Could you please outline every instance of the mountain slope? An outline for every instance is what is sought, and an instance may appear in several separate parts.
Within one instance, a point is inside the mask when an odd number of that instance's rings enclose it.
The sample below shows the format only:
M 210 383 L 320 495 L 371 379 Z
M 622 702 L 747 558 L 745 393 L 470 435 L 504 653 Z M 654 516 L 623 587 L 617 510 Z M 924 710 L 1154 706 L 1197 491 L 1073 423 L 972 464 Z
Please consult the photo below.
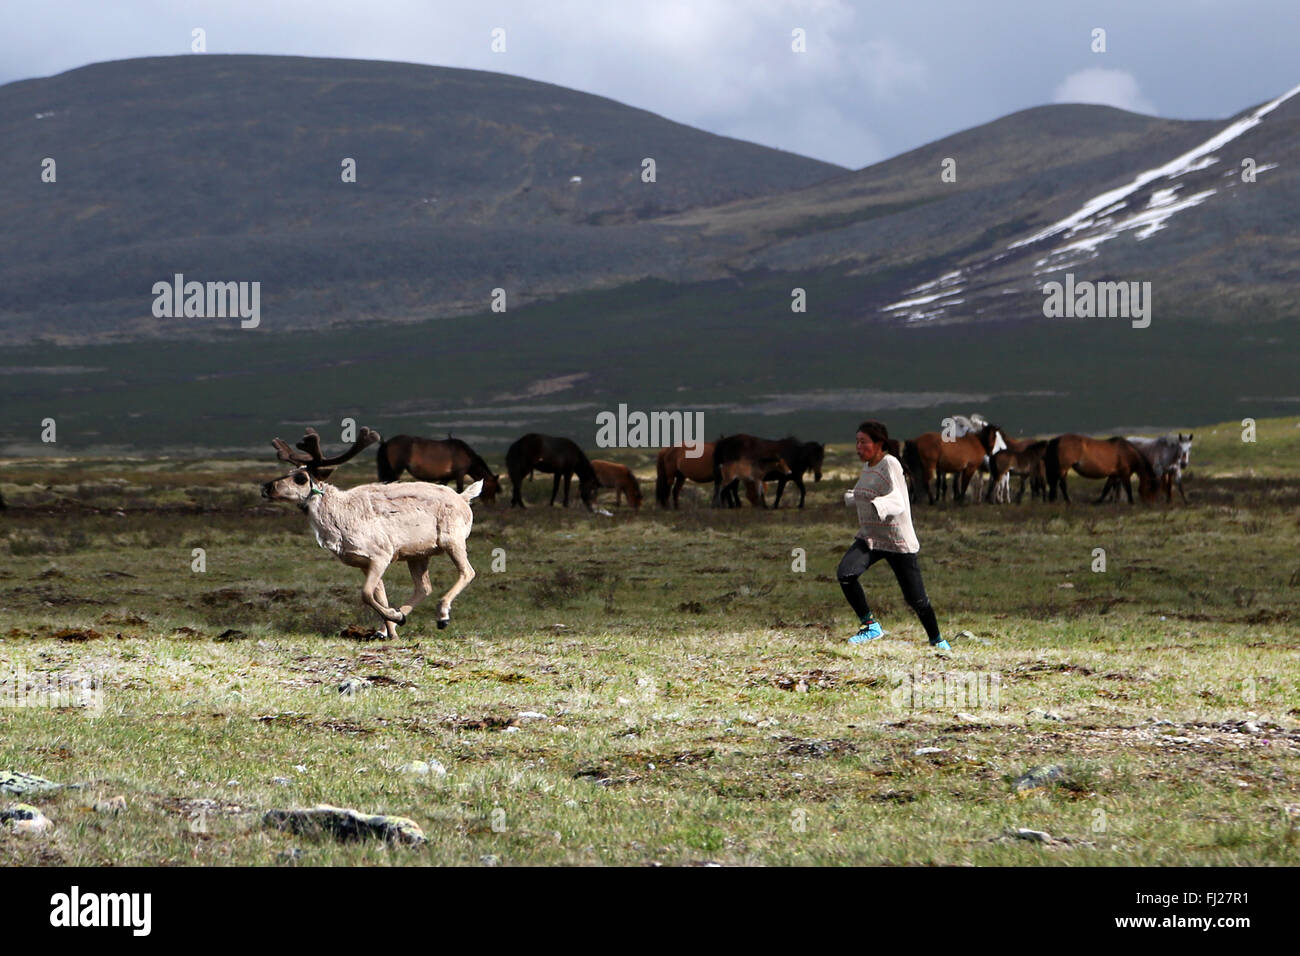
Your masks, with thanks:
M 340 317 L 411 318 L 481 308 L 497 284 L 517 293 L 511 305 L 546 294 L 658 275 L 685 278 L 695 250 L 681 248 L 681 230 L 637 229 L 639 220 L 801 186 L 843 171 L 833 165 L 704 132 L 600 97 L 500 74 L 404 64 L 288 57 L 196 55 L 111 62 L 0 88 L 0 219 L 0 319 L 9 331 L 62 336 L 166 333 L 149 314 L 151 284 L 180 271 L 195 279 L 262 281 L 267 305 L 285 328 Z M 57 184 L 40 182 L 40 162 L 47 156 L 57 160 Z M 356 159 L 357 182 L 341 182 L 341 161 Z M 640 180 L 645 156 L 657 161 L 656 183 Z

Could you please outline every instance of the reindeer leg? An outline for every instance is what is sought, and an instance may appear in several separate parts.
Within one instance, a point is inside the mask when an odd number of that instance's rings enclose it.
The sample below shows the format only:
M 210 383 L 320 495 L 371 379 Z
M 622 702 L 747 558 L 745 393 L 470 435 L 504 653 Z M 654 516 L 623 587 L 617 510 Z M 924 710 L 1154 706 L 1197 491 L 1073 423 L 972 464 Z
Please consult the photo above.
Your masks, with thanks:
M 384 621 L 399 624 L 405 623 L 405 616 L 387 605 L 386 600 L 381 601 L 379 596 L 382 592 L 382 575 L 392 561 L 391 556 L 372 557 L 366 571 L 366 577 L 363 586 L 363 600 L 377 612 Z
M 383 628 L 380 633 L 389 640 L 396 639 L 397 635 L 396 625 L 392 621 L 385 620 L 383 623 Z M 388 602 L 384 585 L 382 578 L 376 583 L 376 593 L 381 603 L 387 606 Z
M 449 622 L 451 602 L 475 577 L 476 573 L 469 562 L 465 543 L 452 538 L 443 548 L 458 569 L 459 577 L 452 586 L 439 600 L 437 625 L 439 629 L 447 627 Z
M 402 606 L 399 610 L 402 614 L 408 616 L 417 605 L 432 593 L 432 587 L 428 574 L 429 556 L 409 558 L 407 564 L 413 583 L 413 592 L 408 604 Z

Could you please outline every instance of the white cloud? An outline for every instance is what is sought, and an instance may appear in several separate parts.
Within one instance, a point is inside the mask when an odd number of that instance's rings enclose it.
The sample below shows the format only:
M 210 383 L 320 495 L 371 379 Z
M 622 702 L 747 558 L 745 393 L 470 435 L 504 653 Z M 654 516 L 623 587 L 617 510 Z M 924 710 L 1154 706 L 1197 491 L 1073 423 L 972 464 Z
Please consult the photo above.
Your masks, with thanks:
M 1088 68 L 1069 75 L 1058 87 L 1054 96 L 1054 103 L 1081 103 L 1107 105 L 1134 112 L 1154 115 L 1157 109 L 1140 91 L 1138 81 L 1131 73 L 1119 69 Z

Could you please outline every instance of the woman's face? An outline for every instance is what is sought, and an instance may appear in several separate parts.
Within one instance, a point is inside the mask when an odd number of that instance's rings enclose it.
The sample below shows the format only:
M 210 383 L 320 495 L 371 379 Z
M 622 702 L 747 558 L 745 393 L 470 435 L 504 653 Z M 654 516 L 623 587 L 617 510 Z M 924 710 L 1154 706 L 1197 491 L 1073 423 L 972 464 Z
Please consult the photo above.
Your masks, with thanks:
M 882 445 L 872 440 L 872 438 L 865 433 L 859 431 L 857 434 L 857 450 L 860 460 L 866 462 L 870 462 L 879 457 Z

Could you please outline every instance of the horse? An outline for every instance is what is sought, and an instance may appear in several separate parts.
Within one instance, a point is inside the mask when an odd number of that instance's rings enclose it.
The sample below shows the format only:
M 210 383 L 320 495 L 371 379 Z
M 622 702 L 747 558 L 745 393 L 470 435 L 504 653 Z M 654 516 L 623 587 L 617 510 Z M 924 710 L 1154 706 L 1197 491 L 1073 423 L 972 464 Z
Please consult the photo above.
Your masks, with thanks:
M 723 489 L 722 494 L 727 507 L 740 507 L 738 487 L 742 482 L 745 486 L 747 498 L 751 505 L 767 508 L 762 487 L 767 475 L 774 473 L 789 475 L 789 465 L 781 458 L 756 460 L 746 457 L 742 457 L 717 466 L 719 480 Z
M 521 494 L 522 482 L 525 476 L 535 470 L 554 474 L 553 490 L 550 505 L 554 505 L 562 478 L 564 485 L 563 506 L 568 508 L 572 476 L 577 473 L 580 483 L 580 498 L 589 512 L 599 487 L 599 480 L 588 458 L 579 446 L 569 438 L 528 433 L 513 443 L 507 451 L 506 459 L 507 469 L 512 485 L 511 507 L 526 507 Z
M 714 483 L 714 456 L 715 442 L 701 444 L 702 454 L 697 457 L 689 457 L 686 447 L 679 445 L 662 448 L 658 454 L 656 465 L 656 500 L 661 507 L 668 508 L 670 488 L 673 508 L 678 508 L 681 488 L 687 479 L 700 483 Z
M 825 448 L 824 444 L 813 442 L 799 442 L 792 438 L 786 438 L 777 443 L 782 447 L 783 473 L 772 469 L 765 475 L 765 479 L 779 481 L 773 507 L 779 508 L 781 497 L 786 484 L 792 482 L 800 492 L 799 509 L 804 507 L 806 491 L 803 481 L 804 472 L 813 471 L 814 482 L 821 482 Z
M 1103 440 L 1069 432 L 1048 441 L 1044 456 L 1050 501 L 1055 501 L 1058 484 L 1065 501 L 1069 503 L 1066 479 L 1071 468 L 1084 477 L 1097 479 L 1115 477 L 1127 493 L 1129 502 L 1133 502 L 1130 480 L 1133 472 L 1139 475 L 1139 491 L 1143 501 L 1149 503 L 1155 499 L 1157 481 L 1155 473 L 1149 461 L 1132 443 L 1118 436 Z
M 1021 480 L 1015 503 L 1021 503 L 1027 481 L 1030 485 L 1032 498 L 1046 497 L 1046 474 L 1044 460 L 1047 441 L 1029 439 L 1021 440 L 1006 438 L 1007 447 L 990 455 L 990 484 L 985 496 L 986 501 L 994 500 L 995 493 L 999 488 L 1009 497 L 1009 476 L 1019 475 Z
M 922 484 L 926 491 L 930 504 L 936 503 L 936 497 L 929 484 L 939 475 L 951 473 L 957 476 L 954 482 L 954 500 L 963 501 L 972 478 L 991 453 L 1006 446 L 999 426 L 988 424 L 975 433 L 966 433 L 946 442 L 941 432 L 927 432 L 904 443 L 902 463 L 914 481 Z
M 762 439 L 748 434 L 740 433 L 719 439 L 714 448 L 714 472 L 715 478 L 714 505 L 739 506 L 738 495 L 731 486 L 743 478 L 751 504 L 757 499 L 761 507 L 767 507 L 761 486 L 764 477 L 780 467 L 789 468 L 784 463 L 784 451 L 799 444 L 793 437 L 777 440 Z M 766 466 L 758 478 L 749 477 L 747 469 L 732 469 L 733 474 L 731 480 L 723 481 L 722 466 L 747 461 L 757 466 Z M 794 480 L 787 470 L 784 474 L 787 480 Z M 802 488 L 801 477 L 795 484 Z
M 1182 487 L 1182 472 L 1189 464 L 1193 434 L 1185 436 L 1179 433 L 1175 436 L 1163 436 L 1153 439 L 1136 436 L 1126 436 L 1126 440 L 1139 449 L 1151 464 L 1155 474 L 1166 494 L 1166 503 L 1172 503 L 1172 489 L 1176 484 L 1184 505 L 1188 502 Z M 1119 491 L 1117 480 L 1111 476 L 1103 490 L 1100 498 L 1104 499 L 1113 491 L 1117 499 Z
M 641 506 L 642 498 L 639 482 L 631 469 L 624 465 L 603 460 L 593 459 L 591 465 L 597 476 L 601 488 L 614 488 L 616 492 L 616 504 L 621 503 L 622 496 L 626 494 L 631 507 L 635 510 Z
M 485 502 L 492 503 L 501 488 L 499 475 L 492 472 L 484 460 L 466 443 L 449 435 L 446 440 L 429 439 L 401 434 L 380 443 L 377 452 L 378 479 L 382 482 L 396 481 L 404 470 L 419 480 L 441 483 L 454 480 L 458 492 L 463 491 L 466 478 L 484 481 L 480 496 Z

